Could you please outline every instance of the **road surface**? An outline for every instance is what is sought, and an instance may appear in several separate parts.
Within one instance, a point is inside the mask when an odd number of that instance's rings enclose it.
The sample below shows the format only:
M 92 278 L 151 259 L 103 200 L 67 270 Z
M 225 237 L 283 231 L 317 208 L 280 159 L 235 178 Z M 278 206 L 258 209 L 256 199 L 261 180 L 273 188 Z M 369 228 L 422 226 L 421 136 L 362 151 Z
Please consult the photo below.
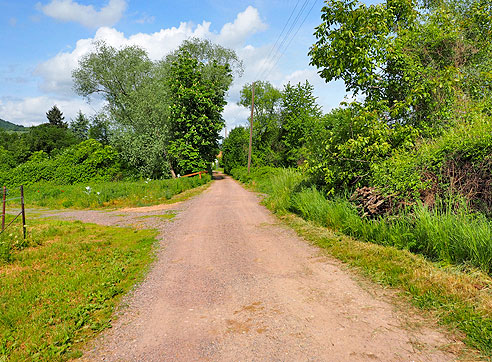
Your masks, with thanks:
M 181 210 L 173 221 L 156 218 L 147 219 L 160 229 L 160 241 L 157 259 L 146 278 L 127 299 L 111 329 L 107 330 L 90 345 L 82 360 L 97 361 L 448 361 L 455 359 L 442 348 L 452 342 L 441 331 L 427 327 L 418 327 L 414 317 L 394 306 L 380 288 L 360 281 L 340 263 L 298 237 L 261 206 L 257 195 L 245 189 L 232 179 L 226 177 L 216 181 L 202 194 L 178 206 L 173 205 Z M 60 215 L 114 225 L 124 212 L 118 210 L 112 214 L 84 211 Z M 141 209 L 142 214 L 163 213 L 158 207 Z M 135 221 L 136 210 L 128 210 Z

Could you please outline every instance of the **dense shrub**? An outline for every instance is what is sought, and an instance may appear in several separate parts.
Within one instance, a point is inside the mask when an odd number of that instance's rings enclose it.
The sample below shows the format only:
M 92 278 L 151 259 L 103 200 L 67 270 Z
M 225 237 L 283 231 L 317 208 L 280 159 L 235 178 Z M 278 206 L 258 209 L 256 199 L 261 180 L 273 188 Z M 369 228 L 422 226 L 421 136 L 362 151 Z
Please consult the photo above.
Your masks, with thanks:
M 421 199 L 432 206 L 437 196 L 446 197 L 454 194 L 458 194 L 468 199 L 470 204 L 483 211 L 492 212 L 492 118 L 480 118 L 470 122 L 459 123 L 444 133 L 441 137 L 431 140 L 422 141 L 416 149 L 396 151 L 391 158 L 381 163 L 372 164 L 373 184 L 379 187 L 387 194 L 397 195 L 402 199 Z
M 118 176 L 121 171 L 117 152 L 110 146 L 105 146 L 94 140 L 90 139 L 79 144 L 66 149 L 57 156 L 50 158 L 43 151 L 35 152 L 28 161 L 16 167 L 4 172 L 0 172 L 0 181 L 5 185 L 10 186 L 27 185 L 42 181 L 47 181 L 62 184 L 71 184 L 90 181 L 89 180 L 109 181 Z

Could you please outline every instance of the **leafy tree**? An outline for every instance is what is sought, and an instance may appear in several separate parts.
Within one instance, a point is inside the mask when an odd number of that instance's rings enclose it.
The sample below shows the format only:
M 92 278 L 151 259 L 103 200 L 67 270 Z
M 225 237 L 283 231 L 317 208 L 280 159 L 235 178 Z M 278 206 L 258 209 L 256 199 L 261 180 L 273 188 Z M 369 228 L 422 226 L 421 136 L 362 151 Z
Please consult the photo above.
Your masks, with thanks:
M 293 87 L 289 82 L 282 91 L 281 115 L 281 123 L 280 140 L 283 150 L 282 164 L 286 167 L 294 167 L 301 163 L 305 156 L 304 148 L 306 141 L 306 137 L 311 131 L 315 124 L 322 115 L 321 108 L 316 102 L 316 98 L 313 94 L 314 87 L 307 81 L 303 84 L 299 83 Z
M 68 128 L 60 127 L 50 124 L 42 124 L 35 127 L 31 127 L 25 137 L 26 143 L 29 148 L 30 153 L 33 153 L 37 151 L 43 151 L 51 155 L 54 151 L 63 149 L 75 144 L 79 143 L 79 141 L 73 133 Z
M 168 68 L 180 55 L 187 54 L 201 63 L 202 63 L 202 71 L 203 77 L 214 83 L 219 91 L 223 89 L 228 89 L 232 81 L 231 72 L 233 76 L 240 77 L 243 73 L 243 63 L 234 51 L 213 43 L 206 39 L 192 38 L 183 42 L 178 49 L 166 56 L 165 61 L 160 65 Z M 222 66 L 230 69 L 230 72 L 224 72 Z M 218 65 L 222 67 L 216 67 Z
M 192 57 L 189 53 L 184 52 L 171 64 L 170 74 L 168 85 L 171 96 L 170 116 L 171 138 L 168 148 L 173 167 L 182 174 L 207 169 L 211 172 L 211 165 L 219 151 L 218 143 L 220 130 L 225 126 L 221 114 L 226 103 L 225 96 L 228 87 L 227 83 L 216 84 L 212 79 L 204 74 L 205 64 Z M 228 74 L 232 82 L 232 76 L 228 66 L 215 63 L 212 66 L 212 72 L 217 74 L 224 73 Z
M 87 134 L 89 139 L 94 139 L 104 145 L 108 145 L 110 142 L 110 137 L 111 133 L 110 128 L 110 122 L 106 119 L 105 119 L 104 115 L 99 115 L 93 117 L 90 123 Z
M 89 120 L 79 109 L 76 119 L 71 121 L 69 128 L 75 136 L 81 140 L 84 140 L 88 138 L 89 130 Z
M 163 68 L 152 62 L 144 50 L 135 46 L 125 47 L 119 50 L 102 42 L 98 42 L 94 52 L 87 55 L 79 62 L 79 66 L 73 73 L 75 92 L 89 99 L 96 94 L 101 94 L 108 103 L 106 110 L 108 121 L 103 121 L 104 116 L 100 116 L 94 119 L 89 131 L 89 137 L 97 139 L 104 143 L 110 142 L 121 152 L 122 156 L 137 173 L 147 177 L 158 174 L 162 169 L 155 160 L 163 158 L 167 160 L 165 147 L 168 139 L 167 123 L 169 112 L 169 98 L 165 84 L 165 72 Z M 133 157 L 144 149 L 149 150 L 143 140 L 154 142 L 163 148 L 151 148 L 152 154 L 137 158 Z M 109 131 L 110 127 L 109 120 L 114 132 L 112 137 Z
M 237 167 L 243 167 L 247 165 L 249 142 L 249 129 L 240 126 L 233 129 L 229 132 L 228 137 L 224 139 L 222 147 L 223 155 L 222 162 L 224 166 L 224 172 L 229 174 L 231 170 Z
M 254 157 L 258 165 L 271 165 L 280 166 L 281 162 L 281 145 L 279 142 L 280 120 L 282 97 L 281 91 L 268 82 L 257 81 L 255 84 L 255 102 L 253 122 L 253 141 Z M 252 84 L 246 84 L 241 90 L 239 104 L 250 109 L 251 105 L 252 89 Z
M 0 130 L 0 145 L 6 150 L 11 152 L 17 164 L 24 162 L 28 159 L 31 153 L 30 148 L 27 142 L 27 133 L 11 132 L 7 132 L 3 130 Z
M 17 165 L 17 163 L 14 156 L 12 152 L 7 150 L 1 146 L 0 147 L 0 173 L 5 172 L 9 170 Z
M 364 104 L 372 111 L 377 111 L 379 118 L 390 124 L 396 123 L 413 125 L 428 133 L 448 122 L 455 109 L 465 107 L 471 99 L 490 98 L 492 63 L 490 59 L 492 27 L 491 5 L 489 0 L 470 0 L 465 2 L 454 0 L 431 1 L 387 0 L 380 4 L 367 6 L 356 0 L 328 0 L 322 10 L 322 24 L 317 27 L 315 33 L 317 41 L 310 50 L 311 64 L 319 68 L 319 73 L 325 80 L 344 79 L 347 90 L 365 97 Z
M 63 122 L 64 118 L 63 114 L 55 104 L 46 114 L 46 116 L 48 120 L 50 125 L 62 128 L 67 128 L 67 125 L 68 126 L 66 122 Z
M 89 99 L 96 94 L 102 95 L 108 102 L 106 112 L 111 123 L 110 141 L 122 154 L 123 159 L 142 176 L 162 177 L 174 172 L 168 148 L 173 140 L 172 136 L 178 127 L 170 124 L 172 103 L 176 98 L 171 91 L 173 65 L 185 52 L 200 63 L 201 82 L 209 86 L 208 98 L 215 100 L 222 99 L 232 81 L 229 66 L 230 62 L 237 70 L 242 66 L 234 52 L 206 41 L 193 39 L 183 43 L 179 49 L 160 61 L 152 62 L 143 49 L 136 47 L 125 47 L 118 50 L 101 42 L 97 43 L 95 51 L 82 59 L 73 74 L 75 92 Z M 200 111 L 188 109 L 191 118 L 192 114 Z M 140 150 L 147 150 L 144 155 Z

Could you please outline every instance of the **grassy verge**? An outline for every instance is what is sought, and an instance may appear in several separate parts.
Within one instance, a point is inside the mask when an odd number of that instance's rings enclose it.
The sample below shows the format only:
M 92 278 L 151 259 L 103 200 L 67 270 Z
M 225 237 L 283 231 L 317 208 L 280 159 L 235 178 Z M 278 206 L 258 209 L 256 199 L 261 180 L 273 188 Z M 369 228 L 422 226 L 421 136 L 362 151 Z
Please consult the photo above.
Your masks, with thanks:
M 160 180 L 124 181 L 116 182 L 105 182 L 70 185 L 57 185 L 42 183 L 26 186 L 24 192 L 27 207 L 37 206 L 56 209 L 65 208 L 98 208 L 147 206 L 166 202 L 175 196 L 208 183 L 212 178 L 208 175 L 204 175 L 201 179 L 196 177 Z M 8 198 L 14 198 L 19 196 L 19 189 L 10 189 Z
M 432 313 L 441 323 L 464 333 L 466 343 L 487 356 L 492 356 L 492 278 L 486 273 L 470 266 L 470 262 L 483 261 L 474 264 L 486 271 L 490 265 L 491 241 L 488 236 L 490 231 L 488 221 L 472 216 L 468 219 L 460 216 L 432 214 L 424 210 L 412 215 L 404 215 L 397 221 L 363 221 L 351 206 L 342 200 L 326 200 L 321 193 L 304 185 L 302 175 L 292 170 L 279 170 L 264 168 L 247 175 L 241 170 L 234 172 L 234 176 L 256 190 L 266 194 L 264 203 L 306 239 L 325 249 L 334 256 L 350 265 L 359 269 L 373 280 L 381 284 L 397 288 L 405 293 L 416 306 Z M 412 248 L 425 254 L 424 246 L 429 248 L 428 258 L 410 252 Z M 476 259 L 467 258 L 469 251 L 475 252 Z M 466 255 L 466 260 L 459 259 L 451 255 Z M 359 240 L 353 239 L 345 234 L 355 235 Z
M 152 250 L 156 235 L 155 231 L 109 227 L 73 222 L 46 220 L 36 220 L 29 224 L 29 239 L 25 242 L 13 233 L 1 237 L 0 246 L 9 243 L 12 251 L 8 257 L 0 260 L 0 360 L 17 361 L 35 360 L 40 361 L 63 361 L 80 355 L 79 348 L 83 342 L 108 326 L 113 309 L 122 296 L 140 279 L 153 257 Z

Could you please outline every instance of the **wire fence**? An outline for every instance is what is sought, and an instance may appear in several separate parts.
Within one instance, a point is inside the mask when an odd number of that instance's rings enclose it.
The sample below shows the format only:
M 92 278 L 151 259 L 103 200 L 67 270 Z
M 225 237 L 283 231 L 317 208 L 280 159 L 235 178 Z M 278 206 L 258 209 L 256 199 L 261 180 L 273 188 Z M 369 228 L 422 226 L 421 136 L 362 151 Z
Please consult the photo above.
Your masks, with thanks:
M 9 190 L 3 185 L 2 212 L 2 227 L 0 232 L 0 236 L 8 228 L 9 228 L 19 216 L 22 216 L 22 221 L 23 237 L 25 240 L 27 235 L 26 222 L 26 218 L 24 198 L 24 190 L 22 184 L 20 187 L 20 196 L 18 197 L 6 198 L 9 192 Z M 7 226 L 5 226 L 6 210 L 6 205 L 7 201 L 12 201 L 14 200 L 20 200 L 21 204 L 21 209 L 19 213 L 9 222 Z

